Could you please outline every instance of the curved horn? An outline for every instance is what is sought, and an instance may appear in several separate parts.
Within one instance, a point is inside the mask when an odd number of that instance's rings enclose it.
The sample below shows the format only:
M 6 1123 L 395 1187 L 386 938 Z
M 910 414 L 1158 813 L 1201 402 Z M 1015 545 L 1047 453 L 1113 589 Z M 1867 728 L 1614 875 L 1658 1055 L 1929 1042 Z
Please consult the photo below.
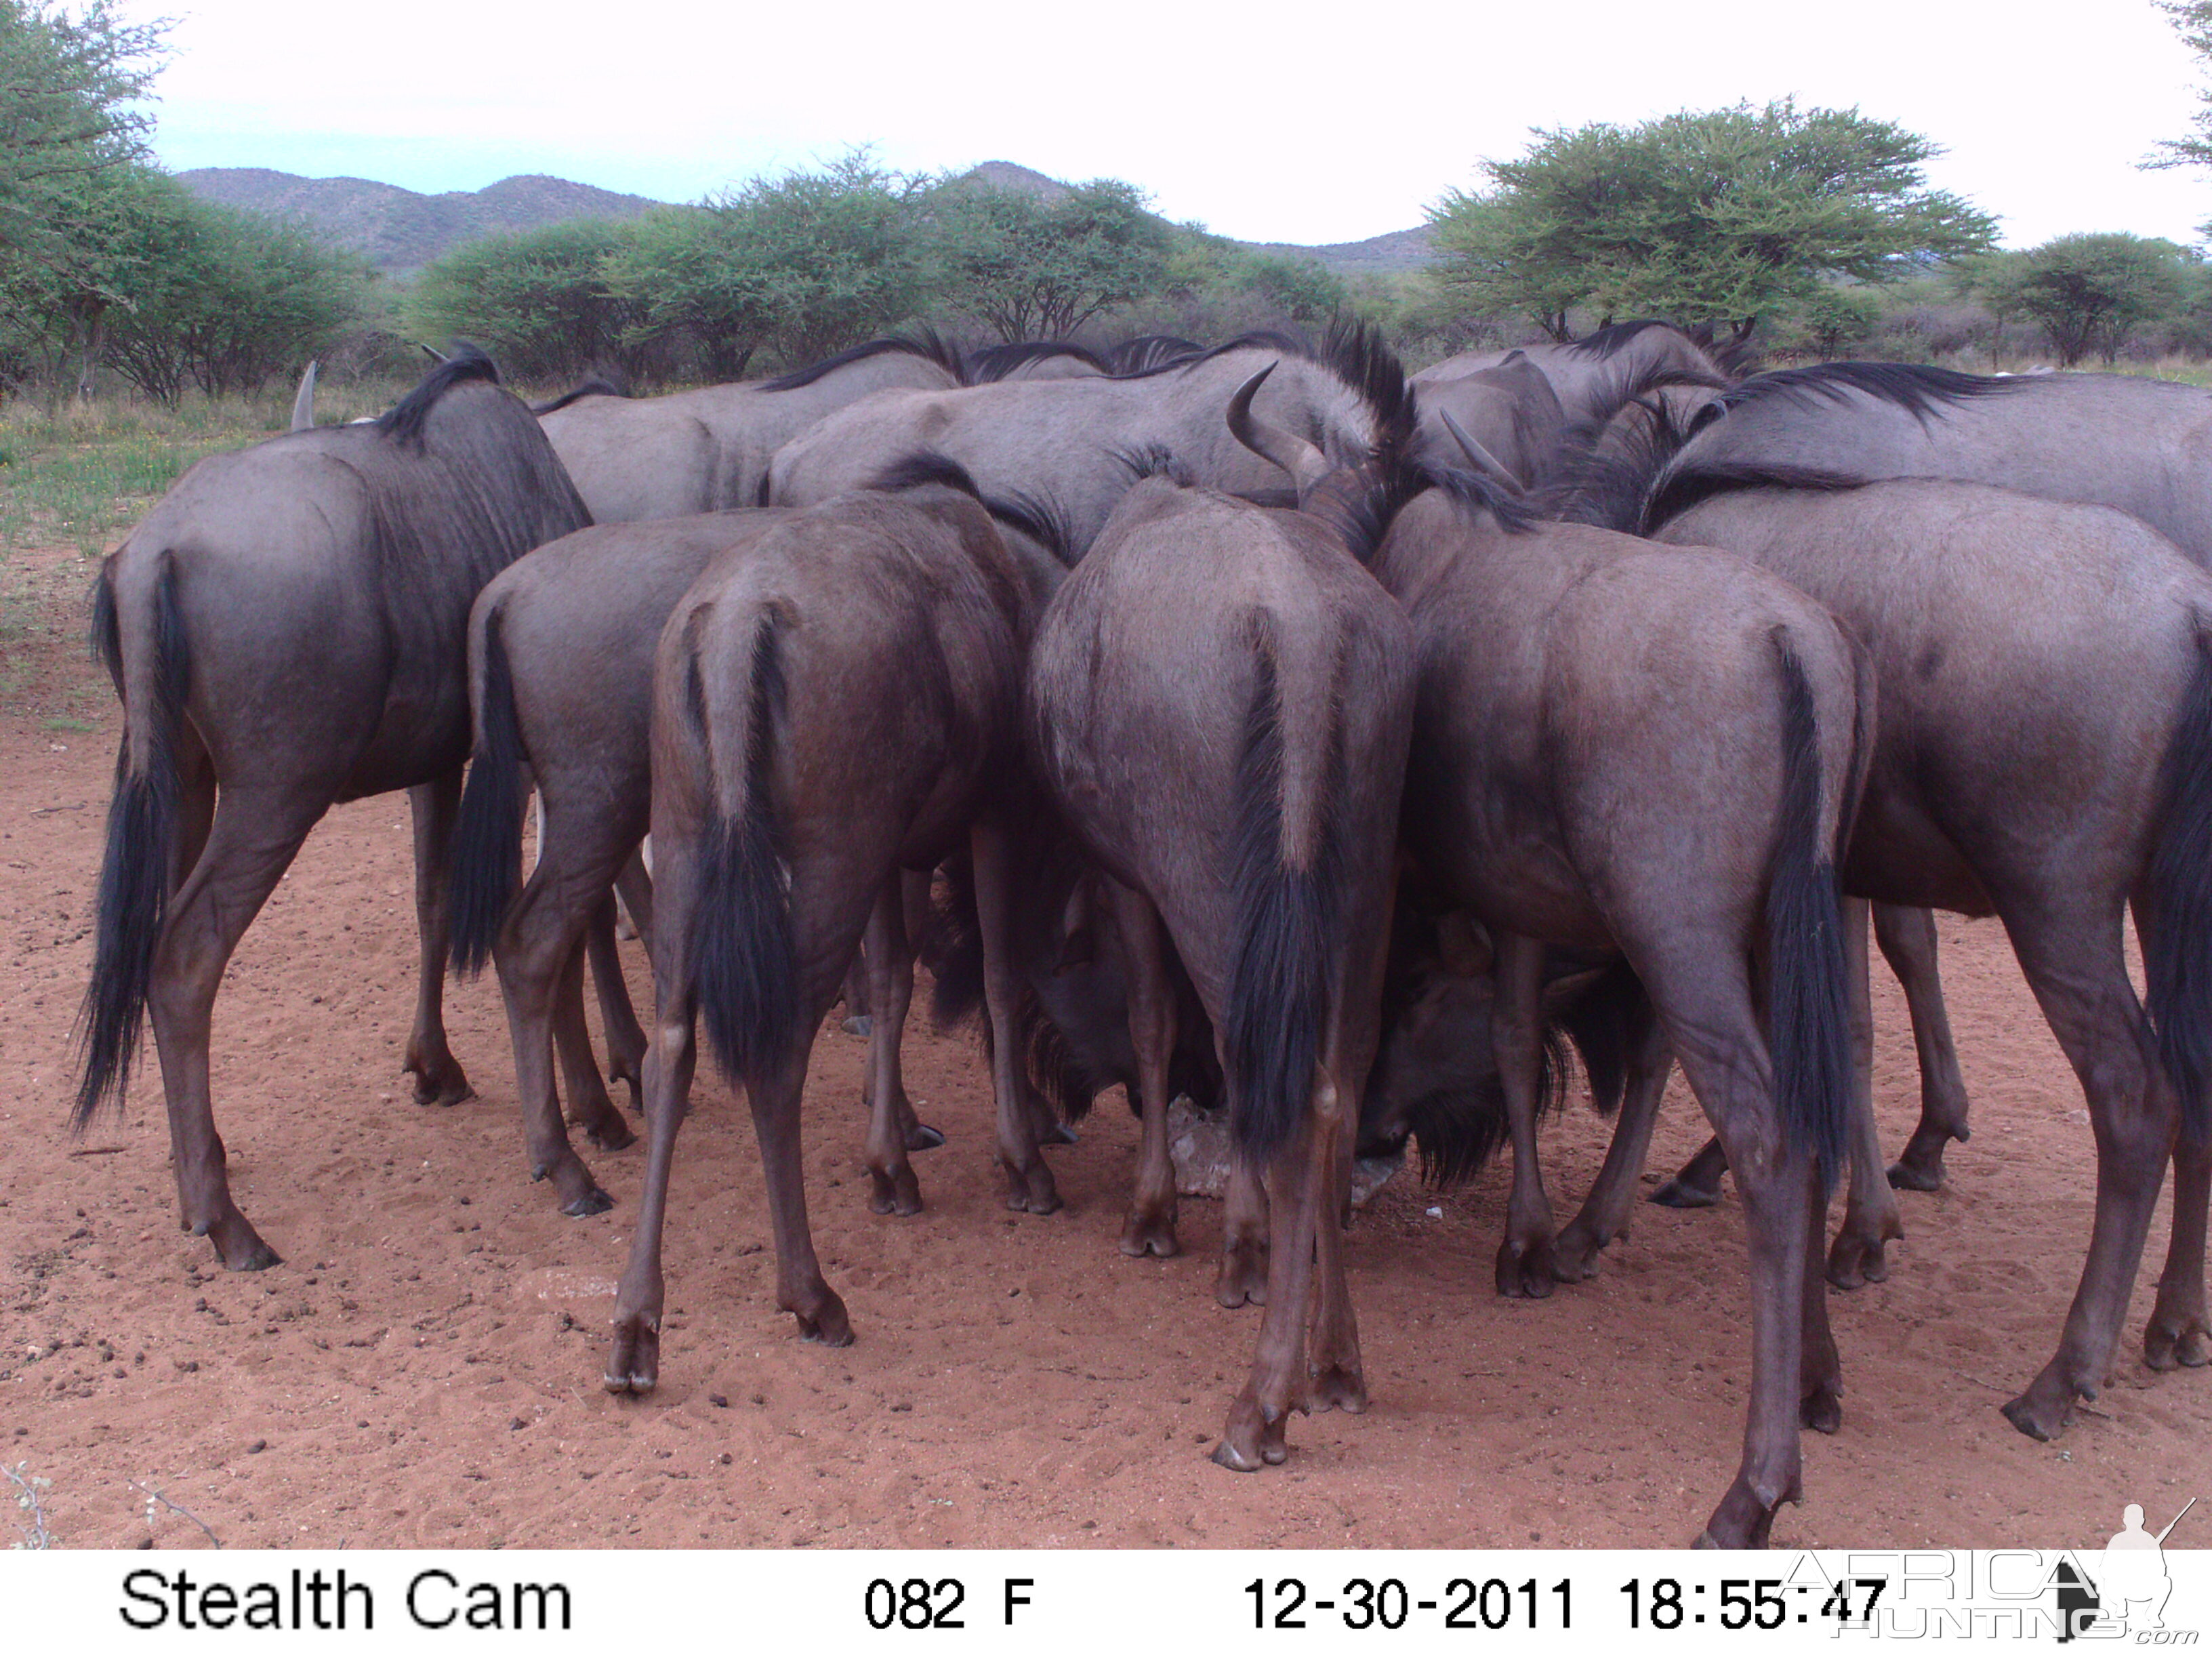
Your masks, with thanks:
M 296 431 L 310 428 L 314 425 L 313 400 L 319 362 L 312 359 L 304 371 L 296 392 L 291 413 L 290 430 Z
M 1439 409 L 1437 412 L 1442 422 L 1477 471 L 1486 475 L 1517 492 L 1523 489 L 1522 481 L 1494 457 L 1466 431 L 1448 410 Z
M 1259 420 L 1251 414 L 1250 405 L 1257 391 L 1277 365 L 1273 362 L 1242 386 L 1231 399 L 1226 416 L 1231 431 L 1242 445 L 1287 472 L 1301 497 L 1332 470 L 1322 451 L 1309 442 L 1281 428 Z
M 434 362 L 441 364 L 450 361 L 447 355 L 426 343 L 421 343 L 421 349 L 431 358 Z

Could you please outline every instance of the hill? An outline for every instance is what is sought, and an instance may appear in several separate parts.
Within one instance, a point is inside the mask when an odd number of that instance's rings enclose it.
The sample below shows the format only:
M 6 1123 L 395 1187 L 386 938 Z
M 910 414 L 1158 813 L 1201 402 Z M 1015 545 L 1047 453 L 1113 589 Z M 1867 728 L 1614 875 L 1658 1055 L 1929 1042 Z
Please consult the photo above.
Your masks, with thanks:
M 203 168 L 180 173 L 178 179 L 198 195 L 228 205 L 302 218 L 389 275 L 410 274 L 453 248 L 488 234 L 532 229 L 576 219 L 629 219 L 662 204 L 545 175 L 520 175 L 478 190 L 428 195 L 356 178 L 311 179 L 263 168 Z M 1350 243 L 1315 246 L 1278 243 L 1240 244 L 1262 252 L 1308 258 L 1343 276 L 1419 270 L 1431 256 L 1430 232 L 1423 226 Z M 1013 162 L 996 159 L 980 163 L 954 182 L 959 185 L 1018 191 L 1049 200 L 1066 192 L 1066 184 Z
M 629 219 L 659 204 L 542 174 L 509 177 L 481 190 L 428 195 L 356 178 L 313 179 L 261 168 L 201 168 L 180 173 L 178 179 L 200 197 L 229 205 L 305 219 L 343 247 L 362 253 L 375 268 L 395 275 L 414 271 L 454 247 L 489 234 L 531 229 L 579 219 Z

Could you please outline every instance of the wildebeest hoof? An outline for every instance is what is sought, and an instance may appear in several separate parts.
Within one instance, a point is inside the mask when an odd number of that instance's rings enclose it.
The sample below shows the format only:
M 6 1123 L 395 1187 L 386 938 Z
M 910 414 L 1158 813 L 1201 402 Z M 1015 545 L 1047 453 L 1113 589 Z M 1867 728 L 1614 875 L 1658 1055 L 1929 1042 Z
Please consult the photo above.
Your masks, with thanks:
M 1800 1421 L 1803 1427 L 1820 1433 L 1832 1435 L 1838 1432 L 1842 1421 L 1842 1413 L 1838 1390 L 1831 1385 L 1824 1384 L 1801 1396 Z
M 1233 1309 L 1245 1305 L 1265 1306 L 1268 1250 L 1263 1242 L 1245 1241 L 1229 1243 L 1223 1251 L 1217 1282 L 1217 1298 L 1224 1308 Z
M 1940 1156 L 1932 1168 L 1916 1166 L 1902 1158 L 1889 1167 L 1887 1172 L 1887 1183 L 1894 1189 L 1923 1192 L 1935 1192 L 1941 1188 L 1944 1176 Z
M 1597 1276 L 1600 1256 L 1607 1241 L 1599 1240 L 1594 1231 L 1577 1219 L 1556 1236 L 1550 1247 L 1550 1261 L 1553 1277 L 1559 1283 L 1578 1283 Z
M 1329 1364 L 1310 1381 L 1308 1391 L 1308 1411 L 1318 1413 L 1337 1408 L 1349 1414 L 1364 1413 L 1368 1407 L 1369 1401 L 1363 1377 L 1357 1368 Z
M 1709 1187 L 1677 1175 L 1648 1194 L 1649 1201 L 1668 1208 L 1692 1209 L 1714 1206 L 1719 1201 L 1720 1194 L 1717 1184 Z
M 1039 1158 L 1025 1170 L 1006 1168 L 1006 1207 L 1010 1210 L 1045 1216 L 1057 1212 L 1062 1206 L 1050 1168 Z
M 803 1340 L 830 1347 L 842 1347 L 852 1345 L 854 1339 L 848 1316 L 842 1302 L 834 1292 L 825 1292 L 825 1298 L 811 1316 L 796 1310 L 792 1310 Z
M 2154 1312 L 2144 1332 L 2144 1360 L 2153 1370 L 2163 1371 L 2179 1366 L 2201 1367 L 2212 1361 L 2212 1334 L 2203 1314 L 2185 1316 L 2164 1316 Z
M 1077 1132 L 1068 1125 L 1055 1121 L 1048 1127 L 1040 1131 L 1037 1136 L 1039 1146 L 1067 1146 L 1078 1144 L 1079 1137 Z
M 562 1213 L 578 1219 L 605 1212 L 613 1207 L 613 1200 L 609 1194 L 594 1183 L 580 1194 L 561 1206 Z
M 259 1272 L 281 1264 L 282 1257 L 265 1243 L 241 1214 L 234 1212 L 209 1227 L 191 1230 L 210 1238 L 225 1268 L 232 1273 Z
M 603 1386 L 611 1394 L 640 1395 L 650 1393 L 657 1385 L 659 1333 L 657 1319 L 642 1314 L 617 1318 L 610 1360 L 603 1374 Z
M 1776 1504 L 1762 1504 L 1740 1474 L 1692 1546 L 1698 1549 L 1763 1549 L 1767 1548 Z
M 1255 1400 L 1242 1395 L 1232 1404 L 1222 1440 L 1212 1453 L 1211 1460 L 1224 1468 L 1240 1473 L 1255 1472 L 1264 1465 L 1280 1465 L 1288 1457 L 1285 1434 L 1287 1413 L 1278 1414 L 1271 1423 L 1262 1413 Z
M 1832 1243 L 1827 1260 L 1826 1278 L 1831 1285 L 1840 1291 L 1853 1291 L 1869 1282 L 1884 1282 L 1887 1276 L 1885 1246 L 1890 1237 L 1902 1237 L 1901 1229 L 1873 1237 L 1847 1231 L 1839 1233 Z
M 2002 1413 L 2018 1431 L 2039 1442 L 2047 1442 L 2059 1436 L 2071 1419 L 2075 1397 L 2094 1398 L 2094 1389 L 2069 1385 L 2048 1367 L 2023 1394 L 2002 1407 Z
M 637 1138 L 635 1133 L 616 1111 L 610 1102 L 604 1115 L 596 1116 L 581 1126 L 592 1143 L 600 1149 L 611 1152 L 623 1150 L 634 1143 Z
M 1519 1243 L 1509 1237 L 1500 1247 L 1496 1263 L 1496 1282 L 1498 1293 L 1508 1297 L 1537 1299 L 1547 1298 L 1555 1285 L 1548 1240 Z
M 910 1167 L 902 1165 L 888 1173 L 870 1170 L 872 1188 L 871 1207 L 875 1213 L 910 1216 L 921 1213 L 924 1207 L 915 1174 Z
M 1121 1253 L 1133 1257 L 1157 1256 L 1164 1259 L 1179 1255 L 1179 1245 L 1176 1232 L 1176 1212 L 1171 1207 L 1162 1211 L 1134 1211 L 1127 1218 L 1120 1242 Z
M 916 1121 L 905 1133 L 905 1148 L 909 1152 L 933 1150 L 941 1146 L 945 1143 L 945 1136 L 934 1127 Z
M 417 1104 L 450 1106 L 470 1098 L 474 1092 L 460 1065 L 448 1054 L 426 1054 L 419 1044 L 410 1041 L 403 1066 L 403 1073 L 413 1077 L 413 1097 Z
M 869 1037 L 872 1034 L 872 1018 L 865 1014 L 847 1016 L 842 1022 L 842 1028 L 847 1034 L 858 1037 Z
M 1944 1151 L 1949 1140 L 1955 1139 L 1963 1144 L 1969 1137 L 1963 1127 L 1955 1131 L 1942 1129 L 1916 1130 L 1896 1163 L 1886 1172 L 1889 1185 L 1895 1189 L 1929 1192 L 1939 1190 L 1944 1179 Z

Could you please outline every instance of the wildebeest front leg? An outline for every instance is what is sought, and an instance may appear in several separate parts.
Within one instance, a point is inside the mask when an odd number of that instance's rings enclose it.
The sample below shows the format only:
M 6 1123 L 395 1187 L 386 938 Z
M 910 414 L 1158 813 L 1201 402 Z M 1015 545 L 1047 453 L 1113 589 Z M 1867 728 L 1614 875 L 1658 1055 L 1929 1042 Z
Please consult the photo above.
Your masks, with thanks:
M 1121 1250 L 1133 1256 L 1177 1255 L 1177 1190 L 1167 1129 L 1170 1063 L 1176 1036 L 1176 1008 L 1165 969 L 1160 919 L 1148 897 L 1109 881 L 1117 930 L 1124 944 L 1128 966 L 1130 1034 L 1137 1058 L 1138 1090 L 1142 1103 L 1140 1147 L 1131 1206 L 1121 1238 Z
M 450 847 L 464 775 L 459 768 L 408 792 L 413 827 L 416 907 L 420 946 L 416 1008 L 403 1069 L 415 1078 L 414 1092 L 418 1103 L 451 1105 L 470 1097 L 472 1091 L 461 1067 L 451 1054 L 442 1021 L 442 996 L 448 940 L 447 896 Z
M 147 1005 L 163 1079 L 183 1229 L 210 1238 L 230 1271 L 255 1271 L 280 1261 L 238 1209 L 228 1189 L 225 1147 L 214 1126 L 210 1091 L 209 1045 L 212 1007 L 224 969 L 240 939 L 327 805 L 327 796 L 241 788 L 220 795 L 201 857 L 171 902 L 155 951 Z
M 1648 1155 L 1649 1145 L 1674 1063 L 1674 1054 L 1662 1025 L 1646 1014 L 1644 1028 L 1631 1050 L 1621 1108 L 1601 1170 L 1579 1212 L 1553 1239 L 1551 1253 L 1553 1273 L 1559 1280 L 1577 1281 L 1595 1276 L 1600 1250 L 1628 1233 L 1635 1190 Z
M 1967 1097 L 1942 992 L 1934 916 L 1929 910 L 1878 904 L 1872 906 L 1875 938 L 1906 995 L 1914 1037 L 1922 1091 L 1922 1116 L 1898 1162 L 1887 1173 L 1893 1188 L 1932 1192 L 1941 1186 L 1946 1143 L 1969 1139 Z
M 1521 935 L 1500 934 L 1497 965 L 1497 994 L 1492 1017 L 1493 1049 L 1506 1102 L 1514 1158 L 1507 1229 L 1495 1262 L 1495 1280 L 1498 1294 L 1514 1297 L 1547 1297 L 1554 1285 L 1550 1255 L 1553 1221 L 1542 1182 L 1536 1137 L 1539 1073 L 1541 1058 L 1540 994 L 1544 950 L 1539 943 Z
M 2014 1426 L 2037 1440 L 2049 1440 L 2063 1430 L 2077 1399 L 2094 1399 L 2107 1378 L 2179 1117 L 2174 1093 L 2153 1052 L 2150 1030 L 2126 975 L 2118 914 L 2095 915 L 2094 895 L 2071 895 L 2002 911 L 2026 976 L 2085 1091 L 2098 1150 L 2096 1206 L 2087 1258 L 2056 1354 L 2024 1393 L 2002 1407 Z
M 2212 1324 L 2208 1323 L 2206 1279 L 2208 1188 L 2212 1188 L 2212 1144 L 2193 1143 L 2185 1135 L 2177 1139 L 2172 1156 L 2173 1176 L 2172 1229 L 2169 1253 L 2159 1285 L 2157 1300 L 2144 1334 L 2145 1361 L 2154 1370 L 2166 1370 L 2177 1364 L 2196 1367 L 2212 1362 Z
M 1018 1088 L 1018 1072 L 1021 1062 L 1015 1017 L 1018 994 L 1011 945 L 1012 934 L 1011 864 L 1014 853 L 1004 825 L 988 812 L 976 820 L 969 834 L 976 910 L 982 945 L 986 1006 L 992 1029 L 998 1158 L 1006 1182 L 1006 1207 L 1040 1215 L 1052 1213 L 1061 1206 L 1052 1172 L 1038 1148 L 1035 1125 Z
M 915 1176 L 907 1155 L 907 1121 L 911 1118 L 900 1074 L 900 1046 L 913 988 L 913 959 L 906 930 L 901 878 L 896 873 L 879 893 L 870 915 L 864 941 L 865 970 L 869 987 L 869 1005 L 875 1012 L 871 1031 L 869 1079 L 870 1123 L 865 1150 L 872 1185 L 871 1206 L 877 1213 L 917 1214 L 923 1207 Z
M 908 955 L 906 1001 L 901 1006 L 910 1012 L 913 954 L 916 942 L 924 937 L 931 921 L 932 889 L 935 872 L 906 870 L 898 876 Z M 940 1131 L 919 1121 L 902 1081 L 894 1096 L 905 1148 L 910 1152 L 933 1149 L 944 1146 L 945 1138 Z M 895 1062 L 899 1057 L 898 1050 L 894 1050 Z
M 1853 1049 L 1853 1074 L 1848 1125 L 1850 1162 L 1849 1195 L 1844 1220 L 1827 1256 L 1826 1280 L 1838 1289 L 1849 1290 L 1887 1278 L 1885 1245 L 1905 1236 L 1895 1194 L 1885 1174 L 1872 1094 L 1873 1030 L 1870 1001 L 1868 901 L 1845 897 L 1841 907 Z

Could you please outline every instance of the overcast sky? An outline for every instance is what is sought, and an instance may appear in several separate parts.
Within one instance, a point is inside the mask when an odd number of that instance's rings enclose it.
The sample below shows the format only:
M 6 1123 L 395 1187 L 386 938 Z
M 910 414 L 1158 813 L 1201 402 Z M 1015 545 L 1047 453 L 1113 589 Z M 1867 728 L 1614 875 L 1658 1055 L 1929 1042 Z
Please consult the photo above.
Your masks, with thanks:
M 2136 169 L 2157 141 L 2186 131 L 2202 76 L 2150 0 L 2100 0 L 2059 8 L 1978 0 L 1857 0 L 1850 7 L 1790 8 L 1771 0 L 1581 0 L 1567 5 L 1462 0 L 1446 5 L 1114 0 L 1079 9 L 1024 0 L 659 0 L 484 5 L 478 0 L 376 0 L 373 5 L 274 0 L 124 0 L 128 15 L 176 15 L 175 58 L 159 82 L 157 152 L 169 167 L 264 167 L 311 176 L 355 175 L 426 191 L 475 189 L 515 173 L 544 173 L 665 200 L 684 201 L 757 173 L 811 165 L 862 143 L 897 169 L 932 172 L 1006 158 L 1066 179 L 1123 177 L 1152 193 L 1158 210 L 1241 239 L 1316 243 L 1355 240 L 1414 225 L 1445 188 L 1477 185 L 1480 160 L 1519 154 L 1531 130 L 1796 96 L 1802 105 L 1849 106 L 1929 136 L 1946 149 L 1929 177 L 2000 216 L 2007 244 L 2027 246 L 2068 231 L 2122 230 L 2188 240 L 2212 213 L 2212 173 Z

